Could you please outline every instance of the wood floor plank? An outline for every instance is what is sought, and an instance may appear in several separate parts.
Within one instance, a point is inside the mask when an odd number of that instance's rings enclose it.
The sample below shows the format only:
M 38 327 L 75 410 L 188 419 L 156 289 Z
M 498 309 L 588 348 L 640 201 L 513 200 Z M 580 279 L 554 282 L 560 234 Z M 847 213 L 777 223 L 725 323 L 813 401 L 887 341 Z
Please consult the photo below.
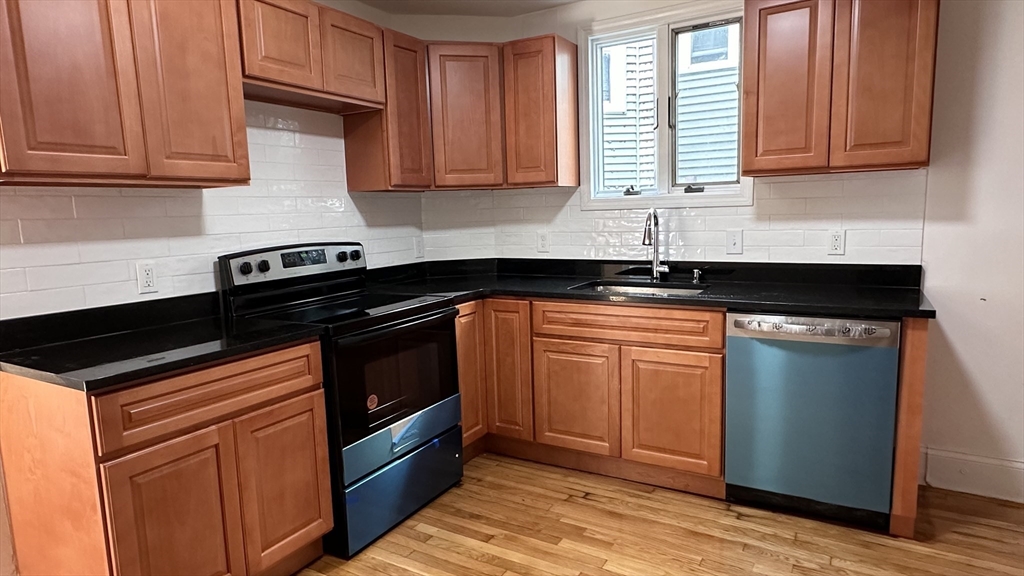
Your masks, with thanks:
M 466 465 L 464 481 L 349 561 L 326 556 L 300 572 L 300 576 L 692 576 L 1024 576 L 1024 506 L 929 488 L 920 491 L 918 540 L 907 540 L 617 479 L 483 453 Z

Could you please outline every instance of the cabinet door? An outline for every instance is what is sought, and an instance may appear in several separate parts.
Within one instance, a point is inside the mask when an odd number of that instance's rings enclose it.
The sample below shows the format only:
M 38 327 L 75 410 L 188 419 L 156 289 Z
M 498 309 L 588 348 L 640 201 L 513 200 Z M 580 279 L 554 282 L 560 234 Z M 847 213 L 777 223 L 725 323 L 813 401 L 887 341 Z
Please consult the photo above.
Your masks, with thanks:
M 537 442 L 609 456 L 620 456 L 620 390 L 619 347 L 615 345 L 534 338 L 534 360 L 535 436 Z
M 623 347 L 621 366 L 622 402 L 622 458 L 717 477 L 722 474 L 722 416 L 723 412 L 722 355 L 631 347 Z
M 382 29 L 374 24 L 339 11 L 320 6 L 320 21 L 323 52 L 324 86 L 325 91 L 349 97 L 378 102 L 385 102 L 385 67 Z
M 502 100 L 500 90 L 500 60 L 498 47 L 490 44 L 433 44 L 428 47 L 434 163 L 434 183 L 440 187 L 493 186 L 502 184 L 504 180 L 502 121 Z
M 830 166 L 865 166 L 927 163 L 929 158 L 933 88 L 938 12 L 938 0 L 865 1 L 861 0 L 836 0 Z
M 742 173 L 828 167 L 828 152 L 832 40 L 833 0 L 746 0 L 744 14 L 742 141 Z
M 147 165 L 138 87 L 127 0 L 83 0 L 71 2 L 28 0 L 4 0 L 0 7 L 0 171 L 33 174 L 146 175 Z
M 234 444 L 231 423 L 223 423 L 99 466 L 104 486 L 114 571 L 117 575 L 186 574 L 200 576 L 242 575 L 246 573 Z
M 257 574 L 322 536 L 333 527 L 333 515 L 327 446 L 324 392 L 319 390 L 234 420 L 237 445 L 246 554 L 249 572 Z
M 234 0 L 218 0 L 202 2 L 169 2 L 154 0 L 134 0 L 130 5 L 132 28 L 135 39 L 151 176 L 162 177 L 246 180 L 250 177 L 242 89 L 237 17 Z
M 320 21 L 318 5 L 306 0 L 239 0 L 244 70 L 246 75 L 319 90 L 324 88 L 320 30 Z
M 512 42 L 503 46 L 507 176 L 509 184 L 532 184 L 555 183 L 557 176 L 555 105 L 555 42 L 553 36 Z
M 532 369 L 530 355 L 530 303 L 526 301 L 491 299 L 484 302 L 485 351 L 485 369 L 487 385 L 488 421 L 488 432 L 526 440 L 533 440 Z
M 456 321 L 456 336 L 458 363 L 459 388 L 461 396 L 463 436 L 463 444 L 466 445 L 484 436 L 487 432 L 486 387 L 486 375 L 484 365 L 485 352 L 484 341 L 483 303 L 478 301 L 465 304 L 459 306 L 459 315 Z
M 429 187 L 433 181 L 433 167 L 427 89 L 427 49 L 425 43 L 413 37 L 389 30 L 384 30 L 384 41 L 385 65 L 388 99 L 386 108 L 387 120 L 390 182 L 392 186 L 410 186 Z

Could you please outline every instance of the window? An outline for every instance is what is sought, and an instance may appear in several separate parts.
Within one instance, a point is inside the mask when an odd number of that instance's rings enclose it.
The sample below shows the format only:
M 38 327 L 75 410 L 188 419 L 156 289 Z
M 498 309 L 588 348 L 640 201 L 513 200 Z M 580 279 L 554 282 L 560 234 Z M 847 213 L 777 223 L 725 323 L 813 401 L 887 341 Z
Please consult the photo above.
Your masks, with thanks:
M 634 19 L 630 24 L 607 32 L 581 31 L 588 48 L 589 129 L 584 135 L 589 144 L 590 194 L 584 194 L 584 209 L 609 209 L 648 206 L 735 206 L 752 204 L 752 183 L 739 177 L 739 115 L 740 17 L 719 18 L 669 24 L 661 23 L 640 27 Z

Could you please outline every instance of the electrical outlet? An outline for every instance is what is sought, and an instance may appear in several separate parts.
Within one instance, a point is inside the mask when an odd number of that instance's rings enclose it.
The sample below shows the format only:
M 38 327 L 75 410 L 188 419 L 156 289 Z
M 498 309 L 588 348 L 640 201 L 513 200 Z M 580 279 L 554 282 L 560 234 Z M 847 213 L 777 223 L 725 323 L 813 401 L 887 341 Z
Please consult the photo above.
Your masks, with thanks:
M 413 244 L 414 254 L 415 258 L 424 258 L 424 245 L 422 237 L 414 237 L 413 240 Z
M 835 230 L 829 232 L 829 236 L 828 255 L 845 255 L 845 230 Z
M 726 254 L 743 254 L 743 230 L 728 230 L 726 233 Z
M 137 262 L 137 270 L 138 290 L 140 294 L 153 293 L 158 292 L 155 264 L 151 262 Z
M 550 253 L 550 233 L 547 231 L 542 231 L 537 233 L 537 251 L 540 253 Z

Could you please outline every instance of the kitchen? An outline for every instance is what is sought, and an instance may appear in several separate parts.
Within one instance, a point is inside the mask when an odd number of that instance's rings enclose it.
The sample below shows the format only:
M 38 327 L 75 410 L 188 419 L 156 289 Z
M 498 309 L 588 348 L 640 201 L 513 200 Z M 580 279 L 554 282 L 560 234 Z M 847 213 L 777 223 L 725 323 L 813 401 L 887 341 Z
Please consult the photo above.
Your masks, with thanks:
M 1015 2 L 668 2 L 313 2 L 276 0 L 53 2 L 5 1 L 0 10 L 0 123 L 4 145 L 0 192 L 0 570 L 5 573 L 348 573 L 1020 573 L 1024 467 L 1022 374 L 1021 5 Z M 690 78 L 723 109 L 732 131 L 706 138 L 701 98 L 687 99 Z M 721 150 L 731 150 L 707 177 L 683 173 Z M 853 46 L 876 66 L 861 73 Z M 990 326 L 1013 326 L 996 338 Z

